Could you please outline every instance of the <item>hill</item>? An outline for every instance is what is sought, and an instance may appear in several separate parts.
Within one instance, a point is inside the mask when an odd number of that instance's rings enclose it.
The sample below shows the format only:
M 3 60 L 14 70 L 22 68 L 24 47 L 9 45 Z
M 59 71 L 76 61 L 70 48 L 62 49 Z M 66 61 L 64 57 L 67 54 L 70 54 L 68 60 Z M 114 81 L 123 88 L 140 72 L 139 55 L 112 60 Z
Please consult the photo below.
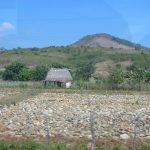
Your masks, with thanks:
M 146 49 L 146 47 L 142 46 L 139 44 L 134 43 L 127 40 L 116 37 L 109 34 L 103 33 L 101 34 L 99 34 L 89 35 L 82 38 L 78 41 L 71 45 L 73 47 L 78 47 L 82 46 L 91 47 L 104 47 L 109 48 L 126 49 L 131 50 L 131 49 L 133 50 Z

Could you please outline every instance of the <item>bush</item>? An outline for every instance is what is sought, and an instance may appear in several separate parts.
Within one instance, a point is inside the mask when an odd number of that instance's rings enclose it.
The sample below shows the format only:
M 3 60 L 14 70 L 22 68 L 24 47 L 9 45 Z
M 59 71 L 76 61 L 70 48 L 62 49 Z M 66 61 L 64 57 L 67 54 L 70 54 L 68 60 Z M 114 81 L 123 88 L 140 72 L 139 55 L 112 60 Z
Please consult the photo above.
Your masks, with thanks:
M 52 63 L 50 66 L 50 68 L 68 68 L 68 66 L 64 64 L 56 63 Z
M 32 75 L 30 71 L 28 69 L 24 68 L 22 68 L 19 73 L 19 78 L 18 76 L 20 82 L 21 81 L 28 81 L 32 79 Z
M 35 70 L 32 71 L 32 80 L 37 81 L 44 80 L 46 76 L 48 71 L 48 67 L 43 65 L 39 66 L 38 65 L 35 69 Z
M 144 82 L 149 82 L 150 80 L 150 71 L 145 69 L 140 69 L 132 68 L 132 69 L 131 71 L 131 67 L 128 71 L 124 72 L 122 70 L 116 71 L 113 72 L 110 77 L 111 81 L 116 84 L 119 84 L 129 81 L 133 82 L 131 81 L 136 81 L 137 83 Z
M 3 79 L 6 80 L 18 81 L 19 79 L 19 74 L 23 68 L 26 69 L 26 66 L 23 64 L 18 62 L 14 62 L 16 63 L 13 63 L 9 65 L 6 67 L 4 72 L 2 76 Z
M 4 71 L 0 71 L 0 80 L 2 78 Z
M 110 76 L 110 82 L 113 84 L 120 84 L 124 82 L 125 78 L 125 73 L 121 70 L 116 70 L 118 71 L 114 71 Z
M 77 71 L 76 69 L 76 73 L 75 78 L 81 80 L 79 79 L 86 81 L 88 81 L 90 77 L 91 77 L 95 70 L 94 65 L 93 67 L 92 63 L 88 63 L 90 64 L 85 64 L 79 65 Z

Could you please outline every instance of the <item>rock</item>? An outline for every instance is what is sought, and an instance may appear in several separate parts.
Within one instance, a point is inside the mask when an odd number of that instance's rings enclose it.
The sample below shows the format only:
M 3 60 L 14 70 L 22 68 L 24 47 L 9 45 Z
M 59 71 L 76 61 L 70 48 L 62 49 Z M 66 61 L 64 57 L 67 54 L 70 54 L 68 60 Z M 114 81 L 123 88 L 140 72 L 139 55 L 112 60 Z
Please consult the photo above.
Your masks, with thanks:
M 21 138 L 23 136 L 21 135 L 15 135 L 16 138 Z
M 44 93 L 39 95 L 22 102 L 17 103 L 16 106 L 12 106 L 0 108 L 0 128 L 1 135 L 5 134 L 13 136 L 17 135 L 32 136 L 39 136 L 46 137 L 47 133 L 47 127 L 52 135 L 58 135 L 70 137 L 85 137 L 91 140 L 91 133 L 90 124 L 91 126 L 90 117 L 90 113 L 92 109 L 94 113 L 93 118 L 93 125 L 95 132 L 95 138 L 102 138 L 111 137 L 114 139 L 128 140 L 134 133 L 134 127 L 133 120 L 137 113 L 143 113 L 144 123 L 143 125 L 139 127 L 140 135 L 143 135 L 139 138 L 142 138 L 150 136 L 150 110 L 149 108 L 150 104 L 149 97 L 145 95 L 143 97 L 143 102 L 138 105 L 134 105 L 139 97 L 139 95 L 124 95 L 118 94 L 105 95 L 93 94 L 85 93 L 87 94 L 65 93 Z M 10 133 L 4 132 L 8 130 L 12 131 Z M 2 124 L 5 128 L 1 127 Z
M 92 135 L 88 135 L 88 137 L 87 135 L 88 139 L 92 139 Z
M 14 137 L 15 135 L 16 134 L 12 131 L 7 131 L 3 132 L 3 135 L 8 136 Z
M 146 137 L 143 138 L 149 140 L 150 140 L 150 136 L 146 136 Z
M 121 134 L 120 137 L 120 139 L 125 140 L 131 139 L 130 138 L 130 136 L 126 134 Z

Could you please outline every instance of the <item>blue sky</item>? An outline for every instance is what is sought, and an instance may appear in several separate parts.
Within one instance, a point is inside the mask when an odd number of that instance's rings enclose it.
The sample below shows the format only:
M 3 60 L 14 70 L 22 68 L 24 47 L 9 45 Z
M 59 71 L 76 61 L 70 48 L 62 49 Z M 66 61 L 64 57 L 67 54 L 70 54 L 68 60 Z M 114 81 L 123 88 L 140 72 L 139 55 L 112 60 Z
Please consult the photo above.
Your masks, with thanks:
M 11 48 L 18 47 L 40 47 L 68 45 L 76 41 L 82 37 L 86 35 L 98 33 L 108 33 L 118 37 L 127 39 L 150 47 L 150 10 L 149 8 L 150 4 L 150 0 L 73 0 L 19 0 L 0 0 L 0 47 Z

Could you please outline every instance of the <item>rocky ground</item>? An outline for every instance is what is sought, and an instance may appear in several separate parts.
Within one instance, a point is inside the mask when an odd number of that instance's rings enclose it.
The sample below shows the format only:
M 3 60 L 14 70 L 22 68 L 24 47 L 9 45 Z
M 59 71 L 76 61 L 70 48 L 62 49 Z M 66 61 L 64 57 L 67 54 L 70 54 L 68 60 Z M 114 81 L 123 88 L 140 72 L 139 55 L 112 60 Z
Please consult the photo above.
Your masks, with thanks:
M 91 125 L 93 126 L 95 133 L 96 138 L 108 138 L 126 140 L 133 138 L 135 129 L 136 129 L 137 135 L 139 137 L 143 140 L 146 140 L 150 142 L 150 95 L 138 95 L 137 93 L 132 95 L 117 94 L 113 95 L 84 94 L 80 94 L 54 93 L 43 93 L 29 99 L 10 106 L 0 106 L 0 137 L 6 136 L 15 137 L 20 137 L 20 138 L 24 136 L 29 137 L 46 137 L 49 131 L 50 136 L 54 136 L 59 135 L 70 138 L 91 138 Z M 0 98 L 3 98 L 4 95 L 0 94 Z

